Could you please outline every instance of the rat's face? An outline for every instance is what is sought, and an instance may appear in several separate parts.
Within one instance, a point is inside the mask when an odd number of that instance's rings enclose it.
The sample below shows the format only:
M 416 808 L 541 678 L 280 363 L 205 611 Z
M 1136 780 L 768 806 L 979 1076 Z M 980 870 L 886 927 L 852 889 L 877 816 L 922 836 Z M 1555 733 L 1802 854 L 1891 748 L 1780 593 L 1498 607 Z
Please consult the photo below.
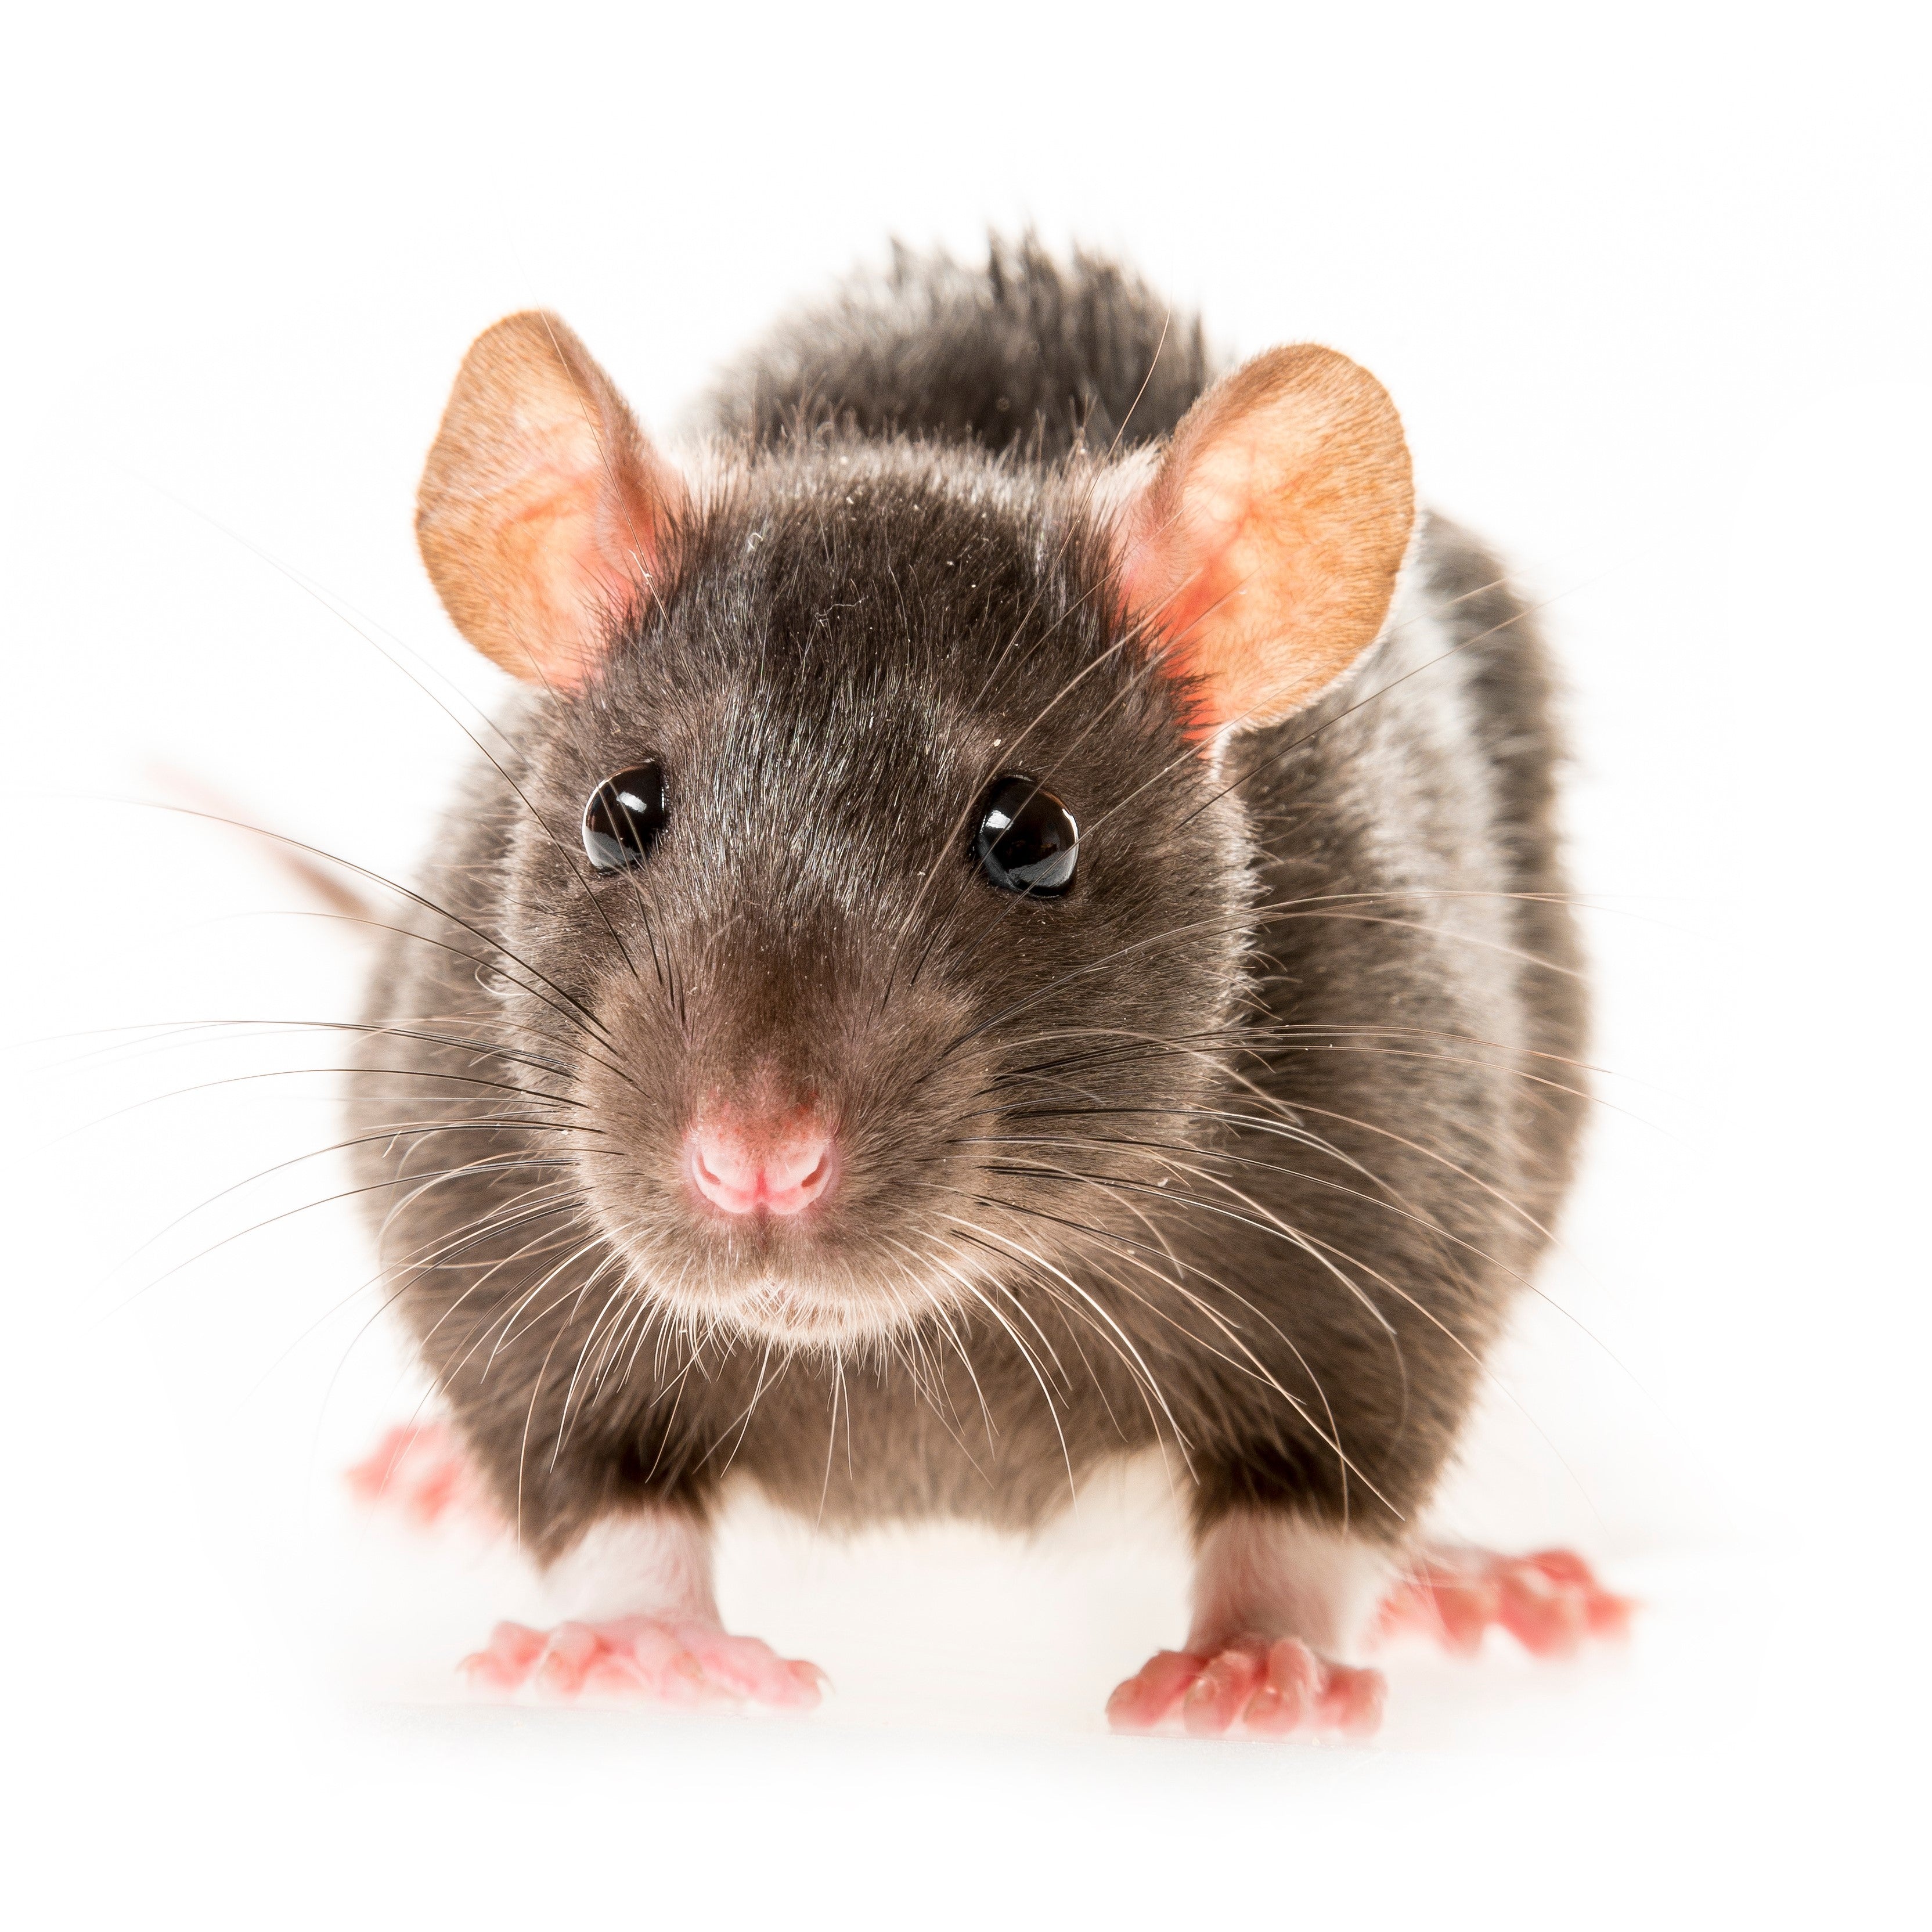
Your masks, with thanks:
M 714 1321 L 792 1341 L 876 1334 L 938 1305 L 1015 1319 L 1012 1293 L 1066 1294 L 1056 1276 L 1090 1236 L 1130 1230 L 1210 1094 L 1238 974 L 1247 894 L 1231 805 L 1181 729 L 1176 688 L 1134 627 L 1120 623 L 1083 503 L 1030 500 L 981 462 L 838 450 L 762 464 L 692 512 L 662 584 L 579 689 L 538 704 L 531 818 L 514 843 L 512 947 L 588 1015 L 596 1037 L 578 1039 L 572 1139 L 593 1212 L 638 1285 L 700 1326 Z
M 1161 1186 L 1210 1122 L 1237 1000 L 1250 893 L 1238 812 L 1216 777 L 1215 734 L 1295 709 L 1373 637 L 1407 532 L 1407 491 L 1372 550 L 1380 604 L 1334 561 L 1310 579 L 1325 511 L 1280 484 L 1282 386 L 1240 373 L 1196 406 L 1224 406 L 1141 484 L 1096 472 L 1018 474 L 974 454 L 838 442 L 747 457 L 703 492 L 688 492 L 642 441 L 604 376 L 554 319 L 514 317 L 472 349 L 425 478 L 418 531 L 444 602 L 474 642 L 538 681 L 500 923 L 524 973 L 504 998 L 536 1033 L 568 1031 L 569 1160 L 626 1288 L 682 1318 L 794 1345 L 862 1341 L 934 1311 L 1024 1328 L 1028 1297 L 1078 1300 L 1082 1275 L 1145 1244 Z M 1290 567 L 1276 545 L 1258 477 L 1295 509 L 1299 548 Z M 1297 644 L 1289 594 L 1313 610 L 1318 643 Z

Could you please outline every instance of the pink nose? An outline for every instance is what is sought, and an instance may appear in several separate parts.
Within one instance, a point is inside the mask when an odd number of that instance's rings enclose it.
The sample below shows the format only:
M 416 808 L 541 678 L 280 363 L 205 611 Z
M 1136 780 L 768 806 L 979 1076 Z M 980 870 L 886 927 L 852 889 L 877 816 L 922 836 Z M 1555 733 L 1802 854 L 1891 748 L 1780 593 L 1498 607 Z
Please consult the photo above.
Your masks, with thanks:
M 795 1124 L 776 1131 L 750 1132 L 734 1120 L 700 1120 L 688 1134 L 686 1165 L 693 1186 L 711 1205 L 731 1214 L 748 1214 L 761 1210 L 778 1216 L 796 1215 L 824 1194 L 834 1179 L 836 1162 L 832 1137 L 814 1124 Z

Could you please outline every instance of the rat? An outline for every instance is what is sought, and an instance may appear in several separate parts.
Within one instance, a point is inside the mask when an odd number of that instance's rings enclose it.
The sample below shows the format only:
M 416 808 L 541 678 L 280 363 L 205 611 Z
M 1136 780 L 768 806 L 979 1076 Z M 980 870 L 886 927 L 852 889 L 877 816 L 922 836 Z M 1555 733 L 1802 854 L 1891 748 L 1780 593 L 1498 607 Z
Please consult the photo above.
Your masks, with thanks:
M 1406 1624 L 1468 1650 L 1496 1622 L 1543 1652 L 1620 1626 L 1627 1606 L 1565 1552 L 1517 1558 L 1434 1547 L 1420 1529 L 1509 1310 L 1535 1270 L 1571 1178 L 1585 1101 L 1586 980 L 1555 820 L 1559 759 L 1550 662 L 1528 608 L 1486 549 L 1415 501 L 1402 424 L 1376 379 L 1335 350 L 1303 344 L 1224 368 L 1202 333 L 1116 263 L 994 242 L 985 269 L 910 254 L 782 325 L 718 385 L 702 434 L 674 460 L 645 436 L 613 382 L 556 316 L 527 311 L 487 329 L 464 357 L 420 484 L 418 547 L 450 619 L 521 688 L 445 818 L 374 977 L 350 1106 L 386 1277 L 448 1422 L 392 1438 L 358 1480 L 410 1492 L 425 1516 L 460 1493 L 512 1528 L 570 1612 L 550 1630 L 502 1624 L 467 1666 L 488 1687 L 812 1706 L 820 1673 L 722 1624 L 711 1581 L 711 1528 L 728 1476 L 830 1531 L 948 1516 L 1028 1532 L 1114 1460 L 1158 1454 L 1186 1509 L 1195 1562 L 1192 1627 L 1114 1693 L 1118 1729 L 1366 1733 L 1384 1696 L 1364 1646 Z

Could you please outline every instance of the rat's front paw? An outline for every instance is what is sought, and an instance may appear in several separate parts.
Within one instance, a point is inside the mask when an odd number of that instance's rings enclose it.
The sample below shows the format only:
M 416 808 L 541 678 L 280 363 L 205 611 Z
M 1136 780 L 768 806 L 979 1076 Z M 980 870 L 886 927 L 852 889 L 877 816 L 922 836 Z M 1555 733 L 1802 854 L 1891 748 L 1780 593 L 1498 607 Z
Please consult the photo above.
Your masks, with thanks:
M 466 1659 L 461 1666 L 473 1686 L 502 1695 L 527 1684 L 550 1698 L 568 1699 L 583 1695 L 686 1705 L 752 1702 L 778 1708 L 809 1709 L 820 1702 L 824 1675 L 809 1663 L 782 1659 L 758 1640 L 732 1636 L 709 1622 L 629 1617 L 596 1622 L 566 1622 L 546 1633 L 510 1622 L 499 1624 L 484 1649 Z
M 1330 1663 L 1295 1638 L 1267 1645 L 1255 1642 L 1230 1645 L 1210 1656 L 1162 1651 L 1113 1693 L 1107 1707 L 1109 1724 L 1117 1731 L 1151 1731 L 1174 1716 L 1190 1735 L 1285 1736 L 1296 1732 L 1335 1732 L 1354 1738 L 1370 1735 L 1380 1724 L 1385 1686 L 1381 1672 Z
M 432 1421 L 391 1427 L 370 1456 L 346 1472 L 344 1479 L 352 1492 L 367 1506 L 400 1513 L 418 1526 L 427 1528 L 448 1521 L 461 1521 L 487 1533 L 501 1530 L 503 1521 L 476 1477 L 453 1430 L 444 1424 Z
M 1547 1551 L 1518 1558 L 1478 1550 L 1442 1550 L 1426 1553 L 1388 1598 L 1380 1616 L 1383 1634 L 1408 1632 L 1424 1635 L 1462 1654 L 1474 1655 L 1491 1624 L 1508 1629 L 1531 1653 L 1545 1657 L 1569 1657 L 1589 1637 L 1612 1638 L 1624 1634 L 1634 1604 L 1604 1588 L 1582 1559 L 1567 1551 Z

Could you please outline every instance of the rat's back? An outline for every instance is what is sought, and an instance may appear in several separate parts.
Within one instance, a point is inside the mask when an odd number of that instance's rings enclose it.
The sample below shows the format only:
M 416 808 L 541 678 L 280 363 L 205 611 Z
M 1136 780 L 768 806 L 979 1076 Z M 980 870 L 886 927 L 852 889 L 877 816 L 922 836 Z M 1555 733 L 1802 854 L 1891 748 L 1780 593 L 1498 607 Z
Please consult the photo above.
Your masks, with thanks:
M 1082 446 L 1098 455 L 1169 435 L 1216 374 L 1197 319 L 1175 312 L 1136 278 L 1106 259 L 1078 252 L 1063 265 L 1029 237 L 1013 245 L 993 239 L 984 268 L 970 268 L 942 254 L 921 257 L 897 247 L 886 275 L 854 278 L 833 299 L 786 320 L 734 370 L 713 397 L 719 426 L 766 445 L 829 427 L 873 438 L 902 435 L 1052 461 Z

